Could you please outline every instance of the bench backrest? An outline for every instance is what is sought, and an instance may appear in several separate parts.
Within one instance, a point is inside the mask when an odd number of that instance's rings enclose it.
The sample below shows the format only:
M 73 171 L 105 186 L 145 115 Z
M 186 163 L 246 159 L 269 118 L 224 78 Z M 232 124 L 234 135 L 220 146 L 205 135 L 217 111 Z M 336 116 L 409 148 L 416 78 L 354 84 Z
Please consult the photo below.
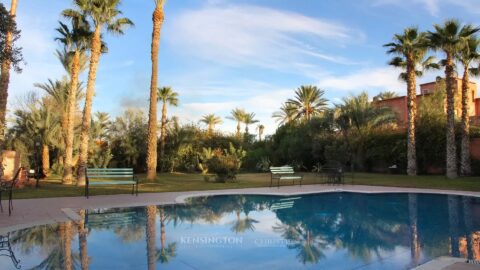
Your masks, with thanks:
M 270 172 L 273 174 L 293 174 L 295 173 L 293 167 L 289 166 L 284 166 L 280 167 L 270 167 Z
M 86 176 L 90 179 L 96 179 L 105 178 L 114 179 L 125 178 L 132 179 L 134 175 L 133 168 L 87 168 L 86 171 Z

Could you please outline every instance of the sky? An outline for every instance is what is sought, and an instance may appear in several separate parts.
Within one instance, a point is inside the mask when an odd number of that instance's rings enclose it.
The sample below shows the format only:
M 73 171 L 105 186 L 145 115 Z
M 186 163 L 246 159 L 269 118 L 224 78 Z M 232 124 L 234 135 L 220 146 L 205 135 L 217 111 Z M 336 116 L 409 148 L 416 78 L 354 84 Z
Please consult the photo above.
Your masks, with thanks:
M 431 30 L 434 23 L 440 23 L 449 18 L 456 18 L 463 22 L 480 25 L 480 6 L 476 0 L 322 0 L 167 0 L 165 7 L 165 21 L 162 29 L 159 62 L 159 86 L 171 86 L 179 95 L 179 107 L 169 109 L 169 115 L 178 116 L 183 123 L 197 123 L 202 115 L 214 113 L 222 117 L 225 122 L 217 128 L 227 132 L 234 132 L 236 124 L 225 118 L 236 107 L 255 113 L 261 124 L 265 125 L 267 133 L 273 133 L 277 126 L 271 116 L 285 100 L 294 96 L 295 89 L 302 85 L 314 85 L 324 90 L 330 104 L 340 103 L 343 97 L 366 90 L 371 96 L 388 89 L 404 96 L 406 85 L 397 79 L 400 71 L 387 66 L 389 58 L 382 45 L 391 41 L 393 35 L 410 26 L 417 26 L 422 30 Z M 93 111 L 108 112 L 113 119 L 129 108 L 136 108 L 147 111 L 151 70 L 150 52 L 152 25 L 151 17 L 154 7 L 154 0 L 123 0 L 119 9 L 136 24 L 121 36 L 105 35 L 110 53 L 101 56 L 97 78 Z M 32 84 L 60 78 L 66 74 L 53 53 L 61 47 L 55 40 L 61 10 L 73 7 L 71 0 L 18 0 L 17 23 L 22 32 L 20 42 L 26 63 L 21 74 L 13 74 L 10 85 L 9 108 L 13 108 L 30 91 L 42 92 L 34 88 Z M 419 83 L 429 82 L 443 72 L 435 70 L 418 79 Z M 9 8 L 10 0 L 0 0 Z

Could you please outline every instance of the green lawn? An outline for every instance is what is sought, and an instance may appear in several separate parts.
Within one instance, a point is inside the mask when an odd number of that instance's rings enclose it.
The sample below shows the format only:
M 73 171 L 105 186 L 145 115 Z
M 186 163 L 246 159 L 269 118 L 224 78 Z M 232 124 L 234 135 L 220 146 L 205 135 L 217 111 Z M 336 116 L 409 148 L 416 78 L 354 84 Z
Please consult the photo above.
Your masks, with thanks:
M 205 182 L 202 175 L 196 174 L 186 174 L 177 173 L 173 174 L 160 174 L 155 182 L 147 182 L 142 180 L 138 191 L 143 193 L 152 192 L 188 191 L 205 190 L 232 189 L 242 188 L 261 187 L 269 186 L 270 182 L 270 175 L 258 173 L 245 173 L 237 176 L 237 181 L 229 183 L 225 183 Z M 410 187 L 459 190 L 476 191 L 480 191 L 480 177 L 475 177 L 461 178 L 453 180 L 446 179 L 444 176 L 426 176 L 408 177 L 404 175 L 394 175 L 361 173 L 357 173 L 353 180 L 346 178 L 346 184 L 370 185 L 404 187 Z M 83 188 L 71 186 L 64 186 L 60 184 L 60 180 L 53 177 L 50 179 L 41 181 L 41 187 L 37 189 L 27 188 L 15 190 L 15 199 L 59 197 L 83 196 Z M 131 191 L 130 187 L 118 186 L 104 186 L 90 189 L 91 195 L 122 194 L 128 193 Z M 306 173 L 304 180 L 304 184 L 322 184 L 322 179 L 312 173 Z M 140 179 L 144 178 L 144 175 L 139 175 Z

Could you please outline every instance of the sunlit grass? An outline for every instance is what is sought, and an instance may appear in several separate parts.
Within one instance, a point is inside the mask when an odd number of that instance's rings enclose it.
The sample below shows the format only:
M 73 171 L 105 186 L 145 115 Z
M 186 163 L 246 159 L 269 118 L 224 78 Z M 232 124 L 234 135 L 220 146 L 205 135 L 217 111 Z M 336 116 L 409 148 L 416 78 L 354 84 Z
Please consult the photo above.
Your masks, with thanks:
M 140 183 L 139 192 L 143 193 L 162 192 L 188 191 L 209 190 L 232 189 L 262 187 L 266 187 L 270 185 L 270 174 L 266 173 L 249 173 L 239 174 L 236 181 L 227 183 L 205 182 L 203 176 L 199 174 L 193 174 L 174 173 L 170 174 L 160 174 L 155 182 L 147 182 L 144 175 L 139 175 Z M 424 176 L 410 177 L 403 175 L 397 175 L 358 173 L 353 179 L 347 178 L 345 182 L 347 184 L 405 187 L 410 187 L 440 189 L 462 190 L 471 191 L 480 191 L 480 178 L 476 177 L 460 178 L 453 180 L 448 179 L 443 176 Z M 36 189 L 31 188 L 27 188 L 15 190 L 15 199 L 39 198 L 84 196 L 84 188 L 73 186 L 64 186 L 58 177 L 53 177 L 50 179 L 42 180 L 40 188 Z M 91 196 L 100 195 L 127 194 L 131 193 L 131 186 L 104 186 L 89 189 Z M 323 179 L 319 176 L 312 173 L 305 173 L 303 184 L 323 184 Z M 282 185 L 291 185 L 291 182 L 282 182 Z

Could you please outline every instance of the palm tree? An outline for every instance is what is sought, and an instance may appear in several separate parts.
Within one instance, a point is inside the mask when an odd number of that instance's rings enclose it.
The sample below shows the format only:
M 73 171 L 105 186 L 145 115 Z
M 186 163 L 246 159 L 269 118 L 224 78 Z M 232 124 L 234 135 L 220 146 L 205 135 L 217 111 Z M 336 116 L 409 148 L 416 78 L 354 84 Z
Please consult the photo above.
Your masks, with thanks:
M 381 92 L 375 96 L 373 98 L 374 101 L 379 101 L 391 99 L 399 96 L 398 95 L 396 92 L 392 91 L 384 91 L 382 92 Z
M 462 128 L 461 137 L 460 174 L 464 175 L 471 175 L 470 147 L 469 106 L 470 100 L 469 96 L 470 90 L 470 81 L 469 76 L 471 71 L 470 66 L 473 61 L 478 61 L 480 58 L 479 48 L 480 40 L 477 38 L 472 36 L 464 41 L 459 51 L 457 52 L 456 57 L 462 65 L 464 70 L 462 81 L 462 101 L 461 130 Z M 475 74 L 478 69 L 474 69 Z
M 178 106 L 179 101 L 178 98 L 178 93 L 173 91 L 174 90 L 170 87 L 163 87 L 158 89 L 158 100 L 163 102 L 162 103 L 162 110 L 161 123 L 160 146 L 160 159 L 162 159 L 165 151 L 166 135 L 167 129 L 166 131 L 167 121 L 167 105 L 174 106 Z
M 208 127 L 208 136 L 212 136 L 214 131 L 215 125 L 221 124 L 223 123 L 222 119 L 214 114 L 206 114 L 208 115 L 204 115 L 201 119 L 200 122 L 206 124 Z
M 255 113 L 246 113 L 243 118 L 243 122 L 245 125 L 245 134 L 248 135 L 249 133 L 249 125 L 254 124 L 259 122 L 259 121 L 255 119 Z
M 6 125 L 6 113 L 7 109 L 8 89 L 9 84 L 10 80 L 10 71 L 11 63 L 12 57 L 14 36 L 18 36 L 18 33 L 11 32 L 16 29 L 16 25 L 6 33 L 5 47 L 4 46 L 7 57 L 1 64 L 0 89 L 0 148 L 3 149 L 4 145 L 4 137 Z M 9 14 L 11 19 L 14 24 L 15 22 L 16 13 L 17 5 L 17 0 L 12 0 Z M 1 53 L 4 54 L 4 52 Z
M 292 107 L 295 112 L 294 119 L 304 118 L 305 121 L 309 121 L 312 117 L 318 115 L 323 112 L 327 105 L 327 99 L 323 98 L 324 90 L 319 89 L 315 86 L 309 85 L 308 86 L 302 85 L 295 92 L 295 99 L 290 99 L 287 101 Z
M 367 93 L 363 92 L 358 95 L 343 98 L 343 104 L 336 105 L 335 112 L 335 123 L 343 135 L 349 147 L 355 147 L 355 149 L 351 149 L 355 158 L 356 167 L 362 170 L 364 165 L 365 145 L 369 134 L 372 130 L 393 124 L 396 120 L 394 112 L 389 107 L 380 107 L 371 102 Z M 356 141 L 356 143 L 351 143 L 351 141 Z
M 77 185 L 81 186 L 85 185 L 85 169 L 87 165 L 88 156 L 89 134 L 91 119 L 91 111 L 95 87 L 96 76 L 100 55 L 102 52 L 102 41 L 101 39 L 102 29 L 105 28 L 110 32 L 123 35 L 125 27 L 134 25 L 129 19 L 124 17 L 119 17 L 122 13 L 118 8 L 121 0 L 74 0 L 77 10 L 69 9 L 63 11 L 63 15 L 74 20 L 79 20 L 84 17 L 93 25 L 94 31 L 90 41 L 90 62 L 87 85 L 85 103 L 82 120 L 82 125 L 80 139 L 80 147 L 79 164 L 77 180 Z
M 62 122 L 65 125 L 61 127 L 64 131 L 65 148 L 64 159 L 64 170 L 62 180 L 62 184 L 72 184 L 73 178 L 73 153 L 74 135 L 75 115 L 77 108 L 77 101 L 79 90 L 79 75 L 86 69 L 87 63 L 86 51 L 89 47 L 89 42 L 91 35 L 90 27 L 84 17 L 71 19 L 71 30 L 67 24 L 60 22 L 60 27 L 56 29 L 60 36 L 55 39 L 64 45 L 64 54 L 57 53 L 61 61 L 70 77 L 70 81 L 69 86 L 65 109 L 65 116 Z
M 262 137 L 265 129 L 265 126 L 263 124 L 259 124 L 257 127 L 258 134 L 259 138 L 259 141 L 262 141 Z
M 239 137 L 241 136 L 241 124 L 246 114 L 245 110 L 244 109 L 236 108 L 235 109 L 231 111 L 231 116 L 228 116 L 227 119 L 233 120 L 237 122 L 236 132 L 236 136 Z
M 455 56 L 461 48 L 462 42 L 480 30 L 480 29 L 471 25 L 461 25 L 457 20 L 448 20 L 442 25 L 434 24 L 435 31 L 429 31 L 428 34 L 429 45 L 434 50 L 439 50 L 443 52 L 446 57 L 444 61 L 445 66 L 447 103 L 447 120 L 446 143 L 446 174 L 448 178 L 457 178 L 457 161 L 456 152 L 455 129 L 454 86 L 455 82 L 454 61 Z
M 160 235 L 161 243 L 161 248 L 157 253 L 157 260 L 161 262 L 160 263 L 164 264 L 169 262 L 171 258 L 176 256 L 176 243 L 170 243 L 166 246 L 166 221 L 168 217 L 164 208 L 162 206 L 159 210 L 160 214 L 160 219 L 161 237 Z
M 60 136 L 60 120 L 51 101 L 45 98 L 41 104 L 35 104 L 31 106 L 28 114 L 21 115 L 17 113 L 17 117 L 26 117 L 26 132 L 33 138 L 37 137 L 41 144 L 42 150 L 41 148 L 42 171 L 43 175 L 48 176 L 50 173 L 50 146 L 56 144 Z M 39 105 L 38 107 L 34 105 Z
M 272 117 L 276 119 L 277 122 L 281 125 L 285 124 L 290 123 L 295 120 L 294 119 L 295 111 L 295 107 L 291 104 L 287 102 L 283 103 L 279 111 L 273 112 Z
M 427 51 L 427 42 L 426 33 L 421 32 L 415 27 L 410 28 L 406 28 L 402 34 L 395 34 L 392 43 L 385 44 L 384 46 L 389 48 L 387 53 L 397 55 L 388 63 L 391 65 L 406 70 L 406 72 L 400 74 L 400 78 L 407 82 L 407 100 L 408 120 L 407 143 L 407 174 L 413 176 L 417 174 L 416 140 L 415 133 L 415 123 L 417 111 L 416 92 L 416 77 L 423 74 L 418 67 L 421 66 L 430 68 L 433 58 L 424 59 Z
M 158 58 L 160 43 L 161 28 L 164 20 L 164 13 L 163 8 L 166 0 L 155 0 L 155 9 L 152 16 L 153 26 L 151 46 L 151 55 L 152 69 L 150 89 L 149 118 L 148 126 L 147 149 L 147 179 L 152 181 L 156 179 L 157 157 L 157 104 L 158 66 Z

